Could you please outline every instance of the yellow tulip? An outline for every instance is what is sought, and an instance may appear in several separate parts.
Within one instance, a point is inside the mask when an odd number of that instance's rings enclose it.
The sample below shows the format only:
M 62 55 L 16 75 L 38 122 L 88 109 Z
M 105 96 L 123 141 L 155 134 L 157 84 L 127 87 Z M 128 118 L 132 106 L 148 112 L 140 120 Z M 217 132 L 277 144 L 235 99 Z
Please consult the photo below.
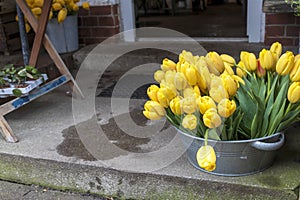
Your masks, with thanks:
M 208 86 L 209 86 L 211 81 L 209 69 L 208 70 L 207 63 L 206 64 L 205 60 L 204 56 L 201 56 L 196 64 L 196 68 L 199 75 L 198 78 L 198 82 L 197 82 L 200 89 L 204 94 L 207 90 Z
M 288 51 L 282 55 L 278 60 L 277 64 L 276 65 L 276 72 L 281 75 L 287 75 L 292 69 L 294 65 L 294 54 L 292 52 Z
M 154 101 L 158 101 L 157 97 L 157 93 L 159 89 L 160 88 L 156 85 L 150 85 L 152 86 L 148 87 L 147 92 L 148 97 L 152 100 Z
M 223 62 L 229 64 L 231 67 L 235 65 L 236 63 L 235 59 L 231 56 L 227 54 L 221 54 L 220 56 Z
M 154 78 L 156 82 L 157 81 L 158 83 L 162 83 L 161 82 L 165 77 L 165 72 L 161 70 L 157 70 L 154 74 Z
M 160 104 L 164 107 L 166 108 L 168 107 L 170 102 L 176 95 L 176 93 L 175 95 L 171 88 L 167 87 L 161 87 L 157 92 L 157 99 Z
M 196 160 L 197 160 L 199 166 L 204 169 L 208 171 L 214 171 L 216 167 L 216 155 L 214 150 L 212 146 L 208 145 L 204 145 L 206 146 L 201 146 L 197 152 L 196 156 Z
M 300 54 L 296 54 L 298 55 L 295 55 L 294 60 L 295 58 L 295 62 L 300 59 Z
M 197 118 L 196 116 L 192 114 L 189 114 L 185 116 L 182 121 L 182 126 L 187 129 L 192 130 L 194 130 L 197 126 Z
M 300 99 L 300 82 L 293 82 L 289 87 L 287 96 L 289 101 L 292 103 L 295 103 L 299 101 Z
M 277 61 L 280 56 L 281 56 L 282 52 L 282 46 L 279 42 L 275 42 L 271 45 L 270 50 L 270 51 L 275 53 L 277 58 Z
M 186 88 L 187 84 L 188 84 L 186 79 L 183 73 L 179 72 L 177 72 L 175 76 L 174 84 L 176 88 L 176 89 L 180 90 L 184 90 L 182 89 Z
M 191 64 L 194 64 L 195 62 L 194 57 L 192 53 L 185 50 L 183 50 L 181 54 L 179 56 L 179 61 L 182 62 L 187 62 Z
M 229 97 L 233 97 L 236 93 L 238 88 L 238 86 L 236 82 L 232 77 L 233 76 L 231 76 L 227 74 L 223 74 L 219 77 L 221 77 L 223 84 L 223 85 L 227 92 Z
M 214 101 L 211 97 L 207 96 L 202 96 L 204 97 L 199 97 L 197 100 L 197 104 L 201 114 L 203 115 L 208 109 L 213 108 L 217 108 L 217 107 Z
M 290 79 L 292 82 L 296 82 L 300 81 L 300 59 L 296 60 L 298 61 L 295 61 L 293 68 L 290 73 Z
M 276 53 L 269 50 L 264 49 L 259 53 L 259 57 L 260 65 L 263 69 L 270 71 L 275 71 L 276 64 L 277 60 L 277 55 Z
M 52 6 L 52 8 L 54 11 L 58 11 L 62 9 L 62 5 L 59 3 L 53 3 Z
M 239 77 L 243 77 L 247 75 L 245 74 L 247 74 L 245 70 L 246 70 L 246 68 L 243 62 L 241 61 L 237 64 L 236 73 Z
M 197 85 L 193 87 L 194 93 L 196 97 L 197 98 L 201 96 L 201 93 L 199 87 Z
M 175 74 L 176 76 L 176 71 L 174 70 L 169 70 L 165 72 L 165 76 L 163 77 L 165 77 L 165 81 L 170 84 L 174 84 Z
M 183 97 L 185 98 L 191 96 L 197 97 L 196 96 L 194 92 L 194 89 L 192 87 L 188 87 L 184 89 L 183 92 Z
M 212 108 L 208 109 L 204 114 L 203 117 L 203 121 L 206 127 L 207 126 L 209 128 L 215 128 L 220 126 L 222 122 L 221 118 L 218 113 L 216 108 Z
M 220 56 L 217 52 L 212 51 L 212 52 L 207 53 L 206 58 L 205 56 L 206 63 L 207 61 L 208 68 L 210 72 L 216 75 L 218 75 L 223 72 L 225 68 L 224 69 L 224 64 L 221 57 Z
M 162 118 L 166 113 L 164 107 L 159 104 L 158 102 L 154 101 L 147 101 L 144 105 L 144 110 L 143 112 L 144 116 L 151 120 L 158 120 Z
M 169 89 L 172 93 L 172 94 L 174 98 L 177 94 L 177 91 L 175 85 L 167 82 L 165 80 L 162 80 L 161 84 L 160 82 L 160 88 L 168 88 L 168 91 Z
M 176 69 L 176 63 L 171 60 L 167 58 L 165 58 L 164 57 L 163 62 L 161 66 L 161 68 L 163 71 L 174 70 Z
M 173 98 L 170 103 L 170 108 L 173 113 L 177 115 L 179 115 L 183 114 L 183 113 L 181 105 L 181 99 L 183 99 L 179 96 L 178 96 L 174 98 Z
M 246 51 L 241 51 L 240 56 L 240 60 L 244 63 L 245 67 L 245 69 L 246 69 L 251 72 L 251 71 L 255 71 L 257 68 L 257 63 L 258 65 L 256 57 L 254 53 L 250 53 Z
M 184 74 L 190 86 L 192 86 L 196 85 L 198 80 L 197 77 L 199 77 L 199 75 L 197 71 L 195 66 L 194 65 L 190 65 L 185 71 Z
M 221 78 L 217 76 L 213 75 L 212 74 L 210 87 L 209 94 L 214 101 L 218 103 L 223 99 L 225 98 L 229 98 L 228 93 L 225 88 L 223 84 L 223 82 Z
M 236 75 L 232 75 L 232 77 L 235 81 L 236 82 L 238 87 L 239 87 L 239 83 L 243 84 L 244 85 L 245 85 L 245 81 L 240 77 Z
M 218 112 L 220 116 L 227 118 L 231 116 L 234 112 L 236 109 L 236 104 L 234 100 L 224 99 L 223 99 L 219 102 L 218 107 Z
M 224 65 L 225 69 L 223 73 L 224 75 L 225 73 L 229 75 L 234 75 L 234 72 L 230 64 L 229 64 L 225 62 L 224 61 Z
M 196 97 L 194 96 L 188 96 L 190 97 L 183 98 L 182 101 L 182 108 L 185 113 L 190 114 L 194 113 L 197 109 Z
M 89 10 L 90 6 L 89 2 L 83 2 L 82 4 L 82 8 L 86 10 Z

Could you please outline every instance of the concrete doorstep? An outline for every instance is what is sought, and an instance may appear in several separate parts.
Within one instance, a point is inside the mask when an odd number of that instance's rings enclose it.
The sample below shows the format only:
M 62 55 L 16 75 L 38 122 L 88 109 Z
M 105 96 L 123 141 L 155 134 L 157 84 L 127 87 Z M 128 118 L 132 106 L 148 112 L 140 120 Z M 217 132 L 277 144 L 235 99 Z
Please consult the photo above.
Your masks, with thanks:
M 198 170 L 189 163 L 183 145 L 178 139 L 178 135 L 174 128 L 164 120 L 153 122 L 147 121 L 142 115 L 143 104 L 146 102 L 145 89 L 149 83 L 153 82 L 152 74 L 158 65 L 147 65 L 128 72 L 132 61 L 136 66 L 147 57 L 142 56 L 128 57 L 116 61 L 106 69 L 105 63 L 115 56 L 96 54 L 90 56 L 91 59 L 82 64 L 87 67 L 83 70 L 79 69 L 76 79 L 85 96 L 84 100 L 73 98 L 69 95 L 70 91 L 67 85 L 61 87 L 45 95 L 25 106 L 7 115 L 6 119 L 19 139 L 18 143 L 12 144 L 0 139 L 0 179 L 29 185 L 33 184 L 61 191 L 73 191 L 85 194 L 93 194 L 104 195 L 128 199 L 188 199 L 284 199 L 295 200 L 299 199 L 300 171 L 300 141 L 299 126 L 293 126 L 286 131 L 286 143 L 278 152 L 278 156 L 273 165 L 262 172 L 247 176 L 230 177 L 214 175 Z M 156 55 L 149 60 L 161 60 Z

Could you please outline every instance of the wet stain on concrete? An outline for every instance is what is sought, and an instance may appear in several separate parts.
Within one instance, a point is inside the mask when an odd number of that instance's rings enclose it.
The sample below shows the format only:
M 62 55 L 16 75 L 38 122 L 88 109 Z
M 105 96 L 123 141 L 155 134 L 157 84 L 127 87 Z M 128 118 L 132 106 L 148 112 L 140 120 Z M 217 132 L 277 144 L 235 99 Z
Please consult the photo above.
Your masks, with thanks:
M 282 185 L 280 179 L 278 177 L 270 176 L 262 176 L 258 178 L 258 181 L 264 185 L 271 187 L 278 187 Z

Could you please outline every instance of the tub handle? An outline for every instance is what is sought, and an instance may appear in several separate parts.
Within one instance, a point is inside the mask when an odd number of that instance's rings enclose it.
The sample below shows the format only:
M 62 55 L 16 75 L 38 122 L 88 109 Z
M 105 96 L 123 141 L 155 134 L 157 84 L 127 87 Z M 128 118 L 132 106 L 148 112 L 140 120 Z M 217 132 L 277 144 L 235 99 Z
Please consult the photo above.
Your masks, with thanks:
M 271 143 L 262 142 L 260 141 L 256 141 L 251 144 L 251 146 L 259 150 L 269 151 L 273 151 L 277 150 L 283 146 L 285 138 L 283 133 L 280 133 L 279 141 Z

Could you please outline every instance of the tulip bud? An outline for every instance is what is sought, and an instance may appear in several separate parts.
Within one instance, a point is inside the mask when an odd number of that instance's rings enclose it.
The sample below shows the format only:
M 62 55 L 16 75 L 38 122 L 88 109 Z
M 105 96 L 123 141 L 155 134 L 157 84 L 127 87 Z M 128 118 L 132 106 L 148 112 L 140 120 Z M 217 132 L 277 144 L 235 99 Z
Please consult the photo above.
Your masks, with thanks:
M 270 50 L 270 51 L 275 53 L 276 55 L 277 60 L 278 60 L 282 53 L 282 46 L 279 42 L 275 42 L 271 45 Z
M 235 65 L 236 63 L 235 59 L 231 56 L 227 54 L 221 54 L 220 56 L 223 62 L 229 64 L 231 67 Z
M 176 69 L 176 63 L 171 60 L 170 60 L 167 58 L 166 57 L 163 61 L 162 66 L 161 64 L 161 68 L 163 71 L 174 70 Z
M 157 98 L 158 102 L 164 107 L 167 108 L 169 105 L 169 103 L 176 95 L 172 89 L 168 87 L 161 87 L 157 92 Z
M 219 102 L 224 98 L 229 98 L 228 93 L 225 88 L 223 84 L 223 82 L 221 78 L 217 76 L 213 75 L 212 75 L 210 87 L 209 94 L 214 101 L 218 103 Z
M 187 87 L 189 88 L 185 88 L 183 91 L 183 97 L 185 98 L 191 96 L 197 97 L 196 96 L 194 92 L 194 89 L 191 87 Z
M 193 86 L 197 84 L 197 77 L 199 76 L 197 71 L 196 70 L 194 65 L 189 65 L 188 69 L 187 67 L 185 71 L 186 72 L 183 72 L 190 86 Z
M 196 86 L 194 86 L 193 91 L 194 89 L 194 93 L 196 97 L 197 98 L 201 96 L 201 93 L 199 88 L 196 84 Z
M 174 84 L 174 82 L 176 71 L 174 70 L 169 70 L 165 72 L 165 76 L 163 77 L 165 77 L 165 81 L 170 84 Z
M 194 62 L 194 57 L 192 53 L 185 50 L 183 50 L 181 54 L 179 56 L 179 60 L 182 61 L 187 62 L 191 64 L 194 64 L 195 60 Z
M 293 82 L 299 82 L 300 80 L 300 59 L 296 60 L 298 61 L 295 61 L 292 71 L 290 73 L 290 80 Z
M 264 77 L 266 74 L 266 70 L 263 68 L 262 67 L 260 63 L 260 61 L 258 61 L 258 65 L 257 68 L 256 73 L 258 76 L 259 77 Z
M 197 126 L 197 118 L 196 116 L 192 114 L 189 114 L 185 116 L 182 121 L 182 126 L 187 129 L 192 130 L 194 130 Z
M 295 62 L 300 59 L 300 54 L 296 54 L 298 55 L 295 55 L 294 60 Z
M 198 79 L 197 83 L 201 91 L 204 93 L 207 91 L 208 86 L 209 86 L 211 81 L 210 74 L 208 67 L 207 68 L 206 63 L 203 56 L 202 56 L 196 64 L 197 64 L 196 67 L 199 77 L 198 75 Z
M 245 70 L 246 70 L 244 63 L 240 61 L 237 66 L 236 70 L 236 74 L 240 77 L 243 77 L 247 75 L 245 74 L 247 74 Z
M 223 74 L 234 75 L 234 72 L 230 64 L 226 63 L 224 63 L 225 71 L 224 70 Z
M 239 87 L 239 83 L 243 84 L 244 85 L 245 85 L 245 81 L 240 77 L 236 75 L 232 75 L 232 77 L 235 81 L 236 82 L 238 87 Z
M 234 100 L 231 100 L 231 101 L 228 99 L 223 99 L 219 102 L 218 107 L 218 112 L 220 115 L 221 116 L 227 118 L 231 116 L 234 112 L 236 109 L 236 104 Z
M 263 69 L 270 71 L 275 71 L 276 64 L 277 60 L 277 55 L 276 53 L 269 50 L 264 49 L 259 53 L 259 57 L 260 65 Z
M 206 146 L 201 146 L 197 152 L 196 157 L 196 159 L 200 167 L 208 171 L 212 171 L 215 170 L 216 166 L 216 155 L 214 150 L 212 146 L 208 145 L 204 145 Z
M 161 70 L 157 70 L 154 74 L 154 78 L 156 82 L 157 81 L 158 83 L 162 83 L 160 82 L 164 79 L 165 73 L 165 72 Z
M 204 114 L 203 117 L 203 121 L 206 127 L 207 126 L 209 128 L 215 128 L 220 126 L 222 122 L 220 117 L 218 113 L 216 108 L 212 108 L 208 109 Z
M 190 97 L 183 98 L 182 101 L 182 108 L 185 113 L 190 114 L 194 113 L 197 109 L 197 107 L 196 98 L 193 96 L 188 96 Z
M 175 76 L 174 83 L 174 84 L 176 88 L 176 89 L 180 90 L 184 90 L 182 89 L 186 88 L 187 84 L 187 81 L 183 73 L 179 72 L 177 72 Z
M 233 97 L 236 93 L 238 88 L 238 86 L 234 79 L 230 75 L 226 74 L 223 74 L 219 77 L 221 77 L 224 87 L 225 88 L 227 92 L 229 97 Z
M 240 55 L 240 59 L 244 64 L 246 69 L 251 72 L 256 70 L 257 68 L 257 61 L 256 57 L 254 53 L 250 53 L 245 51 L 241 51 Z
M 178 95 L 177 97 L 173 98 L 170 103 L 170 108 L 173 113 L 177 115 L 181 115 L 183 112 L 181 106 L 181 99 Z
M 208 109 L 213 108 L 217 108 L 217 107 L 214 101 L 211 97 L 207 96 L 202 96 L 204 97 L 199 97 L 197 100 L 197 104 L 201 114 L 203 115 Z
M 147 92 L 148 97 L 152 100 L 154 101 L 158 101 L 157 97 L 157 93 L 159 89 L 160 88 L 156 85 L 150 85 L 152 86 L 148 87 Z
M 292 103 L 295 103 L 299 101 L 300 99 L 300 82 L 293 82 L 289 87 L 287 96 L 289 101 Z
M 277 64 L 276 65 L 276 72 L 281 75 L 287 75 L 292 69 L 294 65 L 294 56 L 292 52 L 288 51 L 282 55 L 278 60 Z
M 151 120 L 158 120 L 162 118 L 166 113 L 165 110 L 162 105 L 155 101 L 147 101 L 144 106 L 144 110 L 143 112 L 144 116 Z
M 206 58 L 205 56 L 206 63 L 207 61 L 208 68 L 210 72 L 216 75 L 218 75 L 223 72 L 225 68 L 224 69 L 224 64 L 222 60 L 222 59 L 218 53 L 213 51 L 214 52 L 211 52 L 207 53 Z

